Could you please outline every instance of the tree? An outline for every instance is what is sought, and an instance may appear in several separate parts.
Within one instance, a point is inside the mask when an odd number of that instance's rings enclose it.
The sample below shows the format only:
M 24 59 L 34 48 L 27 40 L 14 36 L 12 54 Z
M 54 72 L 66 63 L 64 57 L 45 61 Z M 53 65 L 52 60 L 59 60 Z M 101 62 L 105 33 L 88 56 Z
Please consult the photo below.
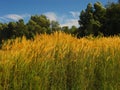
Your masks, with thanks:
M 91 3 L 90 2 L 87 6 L 86 10 L 84 11 L 83 9 L 80 15 L 80 18 L 79 23 L 81 27 L 87 28 L 87 24 L 89 24 L 90 20 L 93 19 L 93 8 Z
M 31 16 L 30 20 L 34 20 L 32 21 L 37 22 L 35 23 L 42 27 L 48 28 L 50 25 L 50 20 L 48 19 L 47 18 L 45 15 L 39 15 L 41 16 L 35 15 L 36 16 Z
M 87 9 L 86 7 L 85 12 L 83 9 L 80 15 L 80 20 L 78 21 L 80 25 L 80 27 L 78 31 L 78 35 L 82 35 L 82 36 L 87 35 L 93 34 L 93 25 L 92 27 L 94 19 L 93 13 L 94 11 L 92 4 L 90 2 L 87 6 Z M 80 30 L 80 31 L 79 32 L 79 30 Z M 85 34 L 82 34 L 83 33 Z M 80 36 L 78 36 L 78 37 L 79 37 Z
M 2 26 L 1 36 L 1 40 L 5 40 L 8 39 L 8 33 L 9 35 L 8 30 L 8 24 L 6 23 L 5 22 Z
M 83 10 L 80 15 L 80 19 L 79 22 L 81 29 L 79 29 L 83 31 L 79 31 L 82 32 L 83 32 L 87 35 L 88 35 L 93 32 L 91 32 L 92 30 L 91 26 L 90 28 L 91 24 L 91 20 L 95 19 L 93 17 L 93 7 L 91 3 L 90 2 L 87 6 L 87 7 L 84 12 L 84 10 Z M 82 30 L 82 29 L 83 29 L 84 30 Z
M 62 29 L 62 31 L 66 33 L 70 33 L 69 27 L 67 26 L 63 26 Z
M 94 24 L 94 28 L 93 28 L 96 34 L 95 35 L 95 36 L 99 34 L 99 33 L 103 33 L 104 32 L 103 29 L 104 31 L 104 26 L 106 18 L 106 8 L 104 7 L 103 6 L 100 2 L 96 2 L 94 5 L 94 14 L 93 12 L 94 16 L 94 22 L 95 20 Z
M 104 6 L 103 8 L 103 6 L 100 2 L 96 2 L 94 5 L 94 19 L 102 23 L 104 22 L 105 18 L 106 10 Z
M 120 4 L 114 4 L 114 3 L 110 5 L 106 10 L 106 15 L 105 28 L 104 33 L 105 31 L 105 35 L 109 36 L 110 35 L 119 35 L 120 33 Z
M 37 34 L 47 33 L 49 34 L 51 33 L 50 28 L 50 24 L 51 24 L 49 19 L 46 19 L 48 18 L 44 15 L 33 15 L 35 16 L 31 16 L 31 17 L 27 24 L 25 24 L 23 19 L 21 19 L 16 22 L 9 22 L 8 24 L 4 23 L 5 24 L 1 23 L 0 24 L 0 42 L 1 44 L 2 40 L 5 40 L 13 38 L 25 36 L 30 39 L 31 38 L 32 38 Z M 55 22 L 53 25 L 54 28 L 58 27 L 58 22 Z
M 3 32 L 2 34 L 3 30 L 3 23 L 0 23 L 0 45 L 2 42 L 3 36 Z
M 27 38 L 33 38 L 34 37 L 36 33 L 41 33 L 41 28 L 35 21 L 31 20 L 29 20 L 29 22 L 27 24 L 28 33 Z
M 16 27 L 14 32 L 16 32 L 12 35 L 15 36 L 13 38 L 19 37 L 26 36 L 28 32 L 27 29 L 26 25 L 25 24 L 23 19 L 20 19 L 20 20 L 16 22 Z
M 100 2 L 96 2 L 94 5 L 94 6 L 93 8 L 92 4 L 89 3 L 87 6 L 87 7 L 84 12 L 84 10 L 83 10 L 80 15 L 80 20 L 78 21 L 80 25 L 79 31 L 78 29 L 77 32 L 78 30 L 78 35 L 84 36 L 87 35 L 93 34 L 94 36 L 98 36 L 102 29 L 100 28 L 102 28 L 102 24 L 104 23 L 105 18 L 106 10 L 102 5 Z
M 72 26 L 70 29 L 70 33 L 73 34 L 75 34 L 78 28 L 76 26 Z
M 33 16 L 31 16 L 31 17 L 27 24 L 28 30 L 30 35 L 29 36 L 33 37 L 34 35 L 44 33 L 50 33 L 50 22 L 49 18 L 48 20 L 46 16 L 42 15 L 39 16 L 37 15 Z
M 4 39 L 8 39 L 13 37 L 12 36 L 15 34 L 16 28 L 16 22 L 9 22 L 6 29 L 4 28 L 3 32 L 4 34 Z
M 50 28 L 51 26 L 51 32 L 57 31 L 60 30 L 60 25 L 58 21 L 51 21 Z

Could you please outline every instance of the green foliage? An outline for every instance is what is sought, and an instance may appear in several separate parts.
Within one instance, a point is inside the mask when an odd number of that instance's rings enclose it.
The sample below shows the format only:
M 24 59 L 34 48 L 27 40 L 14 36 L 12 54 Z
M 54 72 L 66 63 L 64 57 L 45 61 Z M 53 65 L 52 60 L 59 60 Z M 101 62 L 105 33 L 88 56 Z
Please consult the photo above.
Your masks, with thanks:
M 70 33 L 72 34 L 76 34 L 74 33 L 76 32 L 78 28 L 76 26 L 72 26 L 70 29 Z
M 67 26 L 63 26 L 62 29 L 63 32 L 68 33 L 69 33 L 69 27 Z
M 116 35 L 120 34 L 120 22 L 119 24 L 120 20 L 120 4 L 113 4 L 115 3 L 112 4 L 107 8 L 106 12 L 106 16 L 105 29 L 106 27 L 105 34 L 108 35 Z
M 17 37 L 27 36 L 27 32 L 28 33 L 26 25 L 25 25 L 23 20 L 22 19 L 20 20 L 17 22 L 16 21 L 17 26 L 16 24 L 16 28 L 15 32 L 16 30 L 15 34 L 12 35 L 16 35 L 14 36 Z
M 59 22 L 57 21 L 51 21 L 50 28 L 51 26 L 51 32 L 53 32 L 57 31 L 61 29 L 60 26 Z
M 105 14 L 106 10 L 105 9 L 101 4 L 102 3 L 97 2 L 93 5 L 95 6 L 93 8 L 92 4 L 89 3 L 87 6 L 87 7 L 84 12 L 83 10 L 80 15 L 80 20 L 79 21 L 80 27 L 78 32 L 79 34 L 77 35 L 81 36 L 93 34 L 95 36 L 97 36 L 101 30 L 102 23 L 104 22 Z
M 31 16 L 30 20 L 34 20 L 32 21 L 36 22 L 36 24 L 42 27 L 44 27 L 48 28 L 50 26 L 50 22 L 48 18 L 47 20 L 47 17 L 44 15 L 39 15 L 41 16 L 36 15 L 35 16 Z
M 28 23 L 25 24 L 23 19 L 21 19 L 16 22 L 9 22 L 8 24 L 4 23 L 0 23 L 0 43 L 2 43 L 2 40 L 12 39 L 13 38 L 25 36 L 29 39 L 32 38 L 37 34 L 47 33 L 50 34 L 51 32 L 50 28 L 50 24 L 51 24 L 49 19 L 46 19 L 48 18 L 44 15 L 33 15 L 35 16 L 31 16 L 30 21 L 29 19 Z
M 83 10 L 80 15 L 80 19 L 79 21 L 80 27 L 78 31 L 77 32 L 78 37 L 84 36 L 92 34 L 92 35 L 97 36 L 98 36 L 100 32 L 101 33 L 105 36 L 118 35 L 120 34 L 120 18 L 119 20 L 120 16 L 120 5 L 118 2 L 117 4 L 113 3 L 109 3 L 106 8 L 103 6 L 102 5 L 100 2 L 96 2 L 93 6 L 90 4 L 88 4 L 86 9 L 84 10 L 86 11 Z
M 75 26 L 70 27 L 66 26 L 63 26 L 61 29 L 61 31 L 72 35 L 76 35 L 77 31 L 78 28 Z
M 91 19 L 93 19 L 93 8 L 91 4 L 89 3 L 87 6 L 86 10 L 81 12 L 79 23 L 81 26 L 82 27 L 87 28 L 87 26 L 90 22 Z
M 0 23 L 0 43 L 1 45 L 2 41 L 10 39 L 14 39 L 18 37 L 22 37 L 24 36 L 28 39 L 34 38 L 36 34 L 45 34 L 43 33 L 50 34 L 54 32 L 59 31 L 60 31 L 60 30 L 64 32 L 72 34 L 77 34 L 74 32 L 78 29 L 74 26 L 70 27 L 72 28 L 65 27 L 61 28 L 59 22 L 57 21 L 53 21 L 49 22 L 51 21 L 44 15 L 33 15 L 35 16 L 31 16 L 30 20 L 26 23 L 25 24 L 23 19 L 21 19 L 15 22 L 10 22 L 6 24 L 7 23 Z
M 32 37 L 37 34 L 45 33 L 46 32 L 50 32 L 49 29 L 50 31 L 49 26 L 50 28 L 50 22 L 48 18 L 47 20 L 47 17 L 43 15 L 37 16 L 39 15 L 34 15 L 36 16 L 31 16 L 31 17 L 28 23 L 27 22 L 28 32 L 30 35 L 29 37 L 33 36 Z

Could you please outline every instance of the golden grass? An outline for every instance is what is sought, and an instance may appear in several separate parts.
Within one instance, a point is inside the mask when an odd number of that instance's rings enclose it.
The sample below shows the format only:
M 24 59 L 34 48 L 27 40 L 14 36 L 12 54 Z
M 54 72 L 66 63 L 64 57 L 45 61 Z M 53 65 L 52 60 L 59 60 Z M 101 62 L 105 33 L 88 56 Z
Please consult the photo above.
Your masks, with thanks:
M 14 40 L 7 40 L 9 41 L 3 43 L 2 49 L 0 51 L 0 90 L 14 90 L 12 89 L 19 90 L 87 90 L 118 90 L 120 87 L 120 75 L 119 71 L 120 67 L 120 39 L 118 36 L 112 37 L 108 37 L 94 38 L 90 37 L 78 39 L 67 34 L 59 32 L 50 35 L 44 34 L 35 36 L 34 40 L 27 40 L 24 36 L 22 39 L 18 38 Z

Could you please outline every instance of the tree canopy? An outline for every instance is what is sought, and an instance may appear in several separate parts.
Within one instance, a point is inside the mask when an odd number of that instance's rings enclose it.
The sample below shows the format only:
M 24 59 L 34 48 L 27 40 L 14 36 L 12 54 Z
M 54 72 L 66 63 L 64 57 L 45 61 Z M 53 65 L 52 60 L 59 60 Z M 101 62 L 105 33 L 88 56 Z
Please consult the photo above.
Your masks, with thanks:
M 118 3 L 112 3 L 108 5 L 106 6 L 108 7 L 104 7 L 100 2 L 96 2 L 96 4 L 95 2 L 93 6 L 90 2 L 87 6 L 85 10 L 81 10 L 83 11 L 81 12 L 79 21 L 78 21 L 80 26 L 78 31 L 77 32 L 78 37 L 80 37 L 90 35 L 92 34 L 93 36 L 97 36 L 101 34 L 103 34 L 105 36 L 119 35 L 120 33 L 120 4 Z
M 75 27 L 67 28 L 68 31 L 66 32 L 66 30 L 63 30 L 60 26 L 59 22 L 57 21 L 51 21 L 44 15 L 33 15 L 33 17 L 32 15 L 27 23 L 25 23 L 23 19 L 21 19 L 15 22 L 1 23 L 0 24 L 0 42 L 1 44 L 2 40 L 12 39 L 18 37 L 27 36 L 25 37 L 29 39 L 34 38 L 35 35 L 37 34 L 41 34 L 45 33 L 50 34 L 52 33 L 60 30 L 66 33 L 72 33 L 71 34 L 78 28 L 74 26 Z

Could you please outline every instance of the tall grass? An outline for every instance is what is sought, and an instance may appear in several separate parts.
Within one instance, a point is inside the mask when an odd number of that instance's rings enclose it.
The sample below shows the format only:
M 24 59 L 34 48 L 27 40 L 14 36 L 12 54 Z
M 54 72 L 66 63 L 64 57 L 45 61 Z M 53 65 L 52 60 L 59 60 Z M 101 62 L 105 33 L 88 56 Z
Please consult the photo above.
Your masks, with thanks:
M 56 32 L 56 33 L 49 35 L 43 34 L 45 35 L 37 35 L 34 40 L 26 40 L 25 36 L 22 39 L 18 38 L 15 40 L 10 40 L 4 43 L 1 50 L 0 51 L 0 90 L 119 90 L 120 88 L 120 38 L 116 36 L 117 37 L 113 37 L 105 38 L 106 37 L 98 38 L 86 38 L 76 39 L 75 37 L 61 33 Z

